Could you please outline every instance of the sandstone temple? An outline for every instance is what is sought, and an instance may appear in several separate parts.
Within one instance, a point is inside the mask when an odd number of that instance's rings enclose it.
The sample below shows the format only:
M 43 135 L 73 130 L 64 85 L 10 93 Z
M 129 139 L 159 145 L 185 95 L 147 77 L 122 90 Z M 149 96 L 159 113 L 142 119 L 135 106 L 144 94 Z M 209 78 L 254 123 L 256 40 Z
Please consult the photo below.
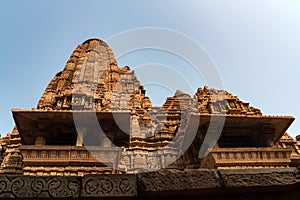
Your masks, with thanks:
M 193 96 L 177 90 L 173 97 L 168 97 L 162 107 L 154 107 L 143 86 L 139 81 L 137 75 L 127 66 L 120 68 L 111 48 L 100 39 L 90 39 L 79 45 L 72 53 L 63 70 L 55 75 L 46 88 L 36 107 L 28 110 L 20 109 L 12 109 L 15 126 L 11 133 L 0 139 L 0 198 L 14 198 L 25 199 L 50 198 L 63 199 L 67 198 L 88 199 L 181 199 L 185 198 L 194 199 L 300 199 L 300 136 L 294 139 L 288 135 L 286 131 L 294 120 L 293 116 L 275 116 L 263 115 L 260 110 L 249 105 L 227 91 L 210 88 L 206 86 L 197 90 Z

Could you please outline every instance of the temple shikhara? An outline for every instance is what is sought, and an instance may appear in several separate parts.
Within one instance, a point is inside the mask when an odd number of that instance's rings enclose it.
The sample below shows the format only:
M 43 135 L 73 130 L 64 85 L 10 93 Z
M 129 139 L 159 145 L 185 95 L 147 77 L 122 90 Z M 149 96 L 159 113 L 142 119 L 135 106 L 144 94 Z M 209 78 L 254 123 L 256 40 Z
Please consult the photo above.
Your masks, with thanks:
M 200 86 L 192 96 L 177 89 L 173 97 L 168 97 L 162 107 L 154 107 L 137 75 L 127 66 L 120 68 L 111 48 L 100 39 L 90 39 L 79 45 L 72 53 L 63 70 L 55 75 L 46 88 L 40 99 L 36 108 L 28 109 L 12 109 L 15 126 L 12 131 L 0 139 L 1 150 L 0 159 L 0 198 L 69 198 L 88 199 L 92 198 L 123 199 L 184 199 L 300 199 L 300 136 L 295 139 L 288 135 L 287 130 L 294 120 L 293 116 L 271 116 L 262 114 L 260 110 L 241 100 L 227 91 Z

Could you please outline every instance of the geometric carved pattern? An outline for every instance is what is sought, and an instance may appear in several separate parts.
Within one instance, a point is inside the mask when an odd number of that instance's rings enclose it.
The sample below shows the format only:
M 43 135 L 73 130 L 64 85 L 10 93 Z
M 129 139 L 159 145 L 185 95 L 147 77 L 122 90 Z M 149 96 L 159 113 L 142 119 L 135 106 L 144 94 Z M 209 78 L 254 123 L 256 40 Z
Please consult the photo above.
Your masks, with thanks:
M 68 198 L 89 197 L 87 198 L 96 197 L 129 197 L 137 195 L 137 188 L 136 186 L 137 180 L 135 175 L 123 175 L 119 174 L 113 175 L 103 175 L 105 174 L 99 176 L 95 175 L 81 177 L 77 177 L 45 176 L 40 177 L 28 176 L 0 176 L 0 198 Z
M 62 197 L 66 198 L 77 197 L 79 196 L 80 186 L 80 181 L 75 177 L 39 177 L 17 176 L 13 177 L 7 176 L 0 176 L 0 198 L 29 198 L 46 197 L 57 198 Z
M 127 174 L 128 175 L 106 175 L 102 174 L 104 175 L 87 175 L 83 180 L 83 185 L 82 196 L 85 197 L 112 197 L 112 196 L 116 197 L 121 196 L 136 196 L 137 192 L 136 183 L 136 176 Z

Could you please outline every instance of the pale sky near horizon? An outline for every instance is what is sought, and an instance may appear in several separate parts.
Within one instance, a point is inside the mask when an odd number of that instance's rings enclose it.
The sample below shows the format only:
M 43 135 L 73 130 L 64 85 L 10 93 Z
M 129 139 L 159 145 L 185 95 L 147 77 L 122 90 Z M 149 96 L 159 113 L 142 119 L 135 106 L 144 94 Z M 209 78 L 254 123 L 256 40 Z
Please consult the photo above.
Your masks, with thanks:
M 68 58 L 77 45 L 90 38 L 99 38 L 105 40 L 118 33 L 136 28 L 151 27 L 158 27 L 170 29 L 180 32 L 190 37 L 202 46 L 207 52 L 215 64 L 222 78 L 225 89 L 255 107 L 260 108 L 265 115 L 287 115 L 297 118 L 287 132 L 294 137 L 300 133 L 300 95 L 297 90 L 300 85 L 300 1 L 296 0 L 189 0 L 156 0 L 146 1 L 134 0 L 122 1 L 112 0 L 108 1 L 92 0 L 83 1 L 75 0 L 34 0 L 3 0 L 0 7 L 1 41 L 2 46 L 0 52 L 0 89 L 1 93 L 0 104 L 0 132 L 2 136 L 11 131 L 14 125 L 11 113 L 12 108 L 30 109 L 36 106 L 47 85 L 56 73 L 62 70 Z M 177 64 L 177 70 L 181 66 L 187 74 L 189 72 L 187 63 L 166 53 L 156 51 L 147 50 L 139 52 L 134 52 L 118 59 L 120 67 L 127 65 L 133 68 L 150 63 L 157 63 L 171 67 Z M 156 104 L 161 104 L 163 98 L 158 95 L 170 96 L 175 91 L 166 91 L 150 85 L 147 89 L 152 101 Z M 197 87 L 203 87 L 205 83 L 201 80 L 197 81 L 193 80 L 192 91 L 196 91 Z M 191 80 L 187 75 L 186 80 Z

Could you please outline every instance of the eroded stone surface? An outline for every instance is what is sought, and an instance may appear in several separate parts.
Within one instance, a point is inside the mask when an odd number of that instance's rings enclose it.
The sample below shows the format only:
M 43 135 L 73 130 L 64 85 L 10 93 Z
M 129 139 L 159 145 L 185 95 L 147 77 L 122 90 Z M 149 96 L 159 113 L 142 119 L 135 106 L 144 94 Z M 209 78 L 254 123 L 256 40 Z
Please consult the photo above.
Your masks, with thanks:
M 172 171 L 168 170 L 163 170 L 155 172 L 138 174 L 138 180 L 141 186 L 141 190 L 149 192 L 150 191 L 174 191 L 189 190 L 206 189 L 221 188 L 221 181 L 217 173 L 217 170 L 208 170 L 202 169 L 200 170 L 190 170 L 180 171 L 176 170 Z
M 249 170 L 251 169 L 237 170 L 220 170 L 221 177 L 223 181 L 225 188 L 236 187 L 252 187 L 257 186 L 261 187 L 274 186 L 293 185 L 300 181 L 298 175 L 299 172 L 294 168 L 286 168 L 284 169 L 257 169 Z

